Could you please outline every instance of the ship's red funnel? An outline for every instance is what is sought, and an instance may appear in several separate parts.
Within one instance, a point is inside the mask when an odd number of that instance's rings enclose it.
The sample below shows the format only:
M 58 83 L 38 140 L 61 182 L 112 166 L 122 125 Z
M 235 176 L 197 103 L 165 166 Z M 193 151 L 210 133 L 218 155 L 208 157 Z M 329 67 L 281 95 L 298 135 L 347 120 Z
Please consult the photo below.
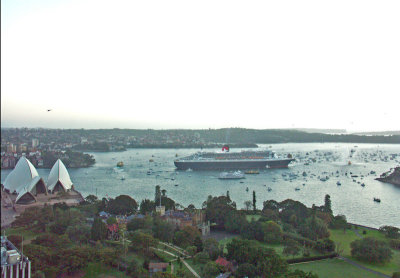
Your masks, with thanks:
M 229 146 L 225 145 L 222 147 L 222 151 L 225 152 L 229 152 Z

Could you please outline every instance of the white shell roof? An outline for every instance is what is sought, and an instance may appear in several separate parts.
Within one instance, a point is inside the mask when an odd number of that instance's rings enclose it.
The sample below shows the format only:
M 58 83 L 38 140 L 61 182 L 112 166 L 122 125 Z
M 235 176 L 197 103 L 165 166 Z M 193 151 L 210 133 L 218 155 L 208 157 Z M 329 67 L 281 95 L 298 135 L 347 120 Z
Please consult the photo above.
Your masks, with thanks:
M 68 172 L 65 166 L 62 161 L 59 158 L 53 166 L 50 172 L 47 183 L 47 189 L 52 191 L 59 180 L 65 190 L 69 190 L 73 184 L 71 180 Z
M 38 172 L 32 164 L 26 157 L 22 156 L 19 160 L 13 171 L 9 174 L 5 180 L 4 185 L 5 189 L 8 189 L 11 193 L 15 191 L 18 193 L 22 188 L 27 186 L 31 184 L 32 180 L 39 176 Z
M 18 193 L 18 195 L 15 202 L 18 202 L 19 199 L 26 194 L 26 193 L 31 192 L 34 187 L 39 181 L 41 178 L 38 176 L 36 176 L 30 183 L 25 186 L 19 188 Z

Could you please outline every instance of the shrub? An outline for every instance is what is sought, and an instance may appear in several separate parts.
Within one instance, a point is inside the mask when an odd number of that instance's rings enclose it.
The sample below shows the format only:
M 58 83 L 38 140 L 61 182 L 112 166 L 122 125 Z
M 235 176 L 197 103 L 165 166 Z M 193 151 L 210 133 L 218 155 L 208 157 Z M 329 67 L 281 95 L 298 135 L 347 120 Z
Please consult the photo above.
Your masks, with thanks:
M 190 246 L 186 248 L 186 252 L 191 256 L 194 256 L 197 252 L 197 247 L 195 246 Z
M 318 256 L 314 256 L 305 258 L 297 258 L 285 260 L 290 264 L 304 262 L 314 261 L 337 257 L 339 255 L 336 253 L 330 253 L 332 254 Z
M 351 247 L 351 255 L 354 257 L 368 262 L 383 263 L 390 261 L 392 257 L 392 252 L 387 243 L 383 241 L 373 238 L 367 237 L 360 240 L 353 241 L 350 245 Z
M 333 252 L 335 249 L 335 244 L 332 240 L 328 239 L 325 239 L 321 241 L 318 241 L 315 247 L 316 250 L 322 253 Z
M 203 264 L 210 260 L 209 254 L 206 252 L 201 252 L 197 254 L 194 257 L 194 262 L 197 263 Z

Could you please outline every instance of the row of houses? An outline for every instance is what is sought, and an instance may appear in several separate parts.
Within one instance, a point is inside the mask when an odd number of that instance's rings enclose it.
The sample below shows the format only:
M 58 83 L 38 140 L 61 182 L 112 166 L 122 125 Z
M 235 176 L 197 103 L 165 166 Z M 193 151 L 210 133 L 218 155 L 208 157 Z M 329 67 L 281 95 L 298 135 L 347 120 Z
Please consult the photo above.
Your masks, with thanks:
M 26 157 L 22 156 L 13 170 L 6 178 L 4 182 L 1 186 L 3 190 L 10 194 L 17 195 L 15 202 L 17 204 L 29 204 L 37 201 L 37 195 L 60 192 L 67 192 L 73 189 L 73 184 L 66 168 L 62 161 L 58 159 L 53 166 L 49 174 L 46 185 L 42 177 L 40 177 L 35 167 Z

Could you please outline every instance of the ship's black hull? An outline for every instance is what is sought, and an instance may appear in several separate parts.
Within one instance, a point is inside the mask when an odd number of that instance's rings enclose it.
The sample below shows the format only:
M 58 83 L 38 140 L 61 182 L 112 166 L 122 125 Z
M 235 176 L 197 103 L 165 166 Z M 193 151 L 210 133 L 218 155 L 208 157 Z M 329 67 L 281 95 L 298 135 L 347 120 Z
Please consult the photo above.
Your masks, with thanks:
M 173 161 L 178 170 L 185 170 L 189 169 L 196 170 L 228 170 L 251 169 L 279 168 L 287 168 L 289 163 L 295 159 L 282 159 L 280 160 L 273 160 L 251 161 L 252 160 L 243 161 L 237 160 L 239 161 L 222 161 L 224 160 L 218 161 Z

